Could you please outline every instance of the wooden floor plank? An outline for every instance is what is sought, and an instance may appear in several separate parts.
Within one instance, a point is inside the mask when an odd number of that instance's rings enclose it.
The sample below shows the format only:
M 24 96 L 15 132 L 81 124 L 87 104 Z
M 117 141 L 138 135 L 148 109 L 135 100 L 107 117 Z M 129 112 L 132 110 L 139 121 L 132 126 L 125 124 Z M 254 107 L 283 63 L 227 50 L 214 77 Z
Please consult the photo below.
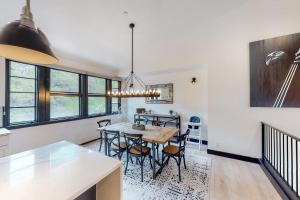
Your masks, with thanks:
M 212 158 L 212 167 L 210 187 L 210 199 L 213 200 L 280 200 L 281 198 L 263 171 L 258 164 L 241 161 L 212 155 L 207 155 Z

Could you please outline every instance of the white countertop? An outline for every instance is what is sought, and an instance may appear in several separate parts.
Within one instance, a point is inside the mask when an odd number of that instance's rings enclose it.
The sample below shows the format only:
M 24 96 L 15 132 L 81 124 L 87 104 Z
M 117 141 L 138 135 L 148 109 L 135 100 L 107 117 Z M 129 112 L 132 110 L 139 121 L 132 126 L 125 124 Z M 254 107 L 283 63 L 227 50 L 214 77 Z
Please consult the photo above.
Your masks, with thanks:
M 120 161 L 105 156 L 98 153 L 65 141 L 63 141 L 52 144 L 28 151 L 5 157 L 0 159 L 0 200 L 61 200 L 74 199 L 97 183 L 119 167 L 120 167 L 121 163 Z
M 5 128 L 0 128 L 0 136 L 2 136 L 7 135 L 11 133 L 10 130 L 9 130 Z

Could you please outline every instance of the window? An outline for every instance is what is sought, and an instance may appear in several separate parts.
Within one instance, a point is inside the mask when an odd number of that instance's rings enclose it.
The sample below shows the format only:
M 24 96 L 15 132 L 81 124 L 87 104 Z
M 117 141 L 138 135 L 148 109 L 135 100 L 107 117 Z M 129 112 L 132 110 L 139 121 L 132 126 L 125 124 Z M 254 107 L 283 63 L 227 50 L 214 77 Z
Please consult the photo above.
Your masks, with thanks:
M 106 93 L 106 79 L 101 78 L 92 76 L 88 76 L 88 115 L 102 115 L 106 114 L 106 104 L 107 100 Z
M 121 99 L 116 97 L 113 97 L 112 100 L 112 113 L 118 113 L 119 111 Z M 112 83 L 112 92 L 116 92 L 120 91 L 120 82 L 118 81 L 113 80 Z
M 29 123 L 36 121 L 36 95 L 37 97 L 36 88 L 36 82 L 37 84 L 36 76 L 37 72 L 36 71 L 36 66 L 17 62 L 10 62 L 8 66 L 9 76 L 8 82 L 9 80 L 8 89 L 8 100 L 7 104 L 8 108 L 7 110 L 8 120 L 8 124 Z
M 50 72 L 50 119 L 65 118 L 75 117 L 79 117 L 80 113 L 80 101 L 79 78 L 80 78 L 79 74 L 59 70 L 51 69 Z
M 47 67 L 6 60 L 6 95 L 4 119 L 4 126 L 12 129 L 66 121 L 75 120 L 106 115 L 114 114 L 118 113 L 121 103 L 120 98 L 112 98 L 107 95 L 107 90 L 115 92 L 120 90 L 121 82 L 119 81 L 83 74 Z

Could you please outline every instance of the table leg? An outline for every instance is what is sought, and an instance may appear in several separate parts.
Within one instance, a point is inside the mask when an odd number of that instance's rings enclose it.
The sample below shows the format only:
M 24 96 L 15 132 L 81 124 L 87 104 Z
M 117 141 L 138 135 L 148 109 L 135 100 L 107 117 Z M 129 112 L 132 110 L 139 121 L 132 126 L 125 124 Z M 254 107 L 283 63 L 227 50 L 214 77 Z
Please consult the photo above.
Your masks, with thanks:
M 156 155 L 155 149 L 155 145 L 156 144 L 152 143 L 152 156 L 153 170 L 153 179 L 155 179 L 156 175 L 156 162 L 155 153 Z
M 106 138 L 105 133 L 104 135 L 104 141 L 105 153 L 106 157 L 108 154 L 108 150 Z

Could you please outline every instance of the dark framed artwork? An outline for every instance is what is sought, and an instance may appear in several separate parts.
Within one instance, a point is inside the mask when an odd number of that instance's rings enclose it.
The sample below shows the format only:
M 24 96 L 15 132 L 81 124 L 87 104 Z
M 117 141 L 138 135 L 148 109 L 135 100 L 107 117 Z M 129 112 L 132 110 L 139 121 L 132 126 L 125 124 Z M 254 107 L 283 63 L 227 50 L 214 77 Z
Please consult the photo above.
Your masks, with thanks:
M 160 91 L 160 97 L 149 97 L 145 98 L 145 103 L 150 104 L 173 104 L 173 83 L 167 83 L 169 84 L 164 84 L 148 85 L 147 84 L 146 89 L 154 89 Z
M 272 107 L 276 108 L 287 107 L 300 107 L 300 73 L 298 65 L 300 62 L 300 33 L 284 36 L 253 42 L 250 43 L 250 103 L 251 107 Z

